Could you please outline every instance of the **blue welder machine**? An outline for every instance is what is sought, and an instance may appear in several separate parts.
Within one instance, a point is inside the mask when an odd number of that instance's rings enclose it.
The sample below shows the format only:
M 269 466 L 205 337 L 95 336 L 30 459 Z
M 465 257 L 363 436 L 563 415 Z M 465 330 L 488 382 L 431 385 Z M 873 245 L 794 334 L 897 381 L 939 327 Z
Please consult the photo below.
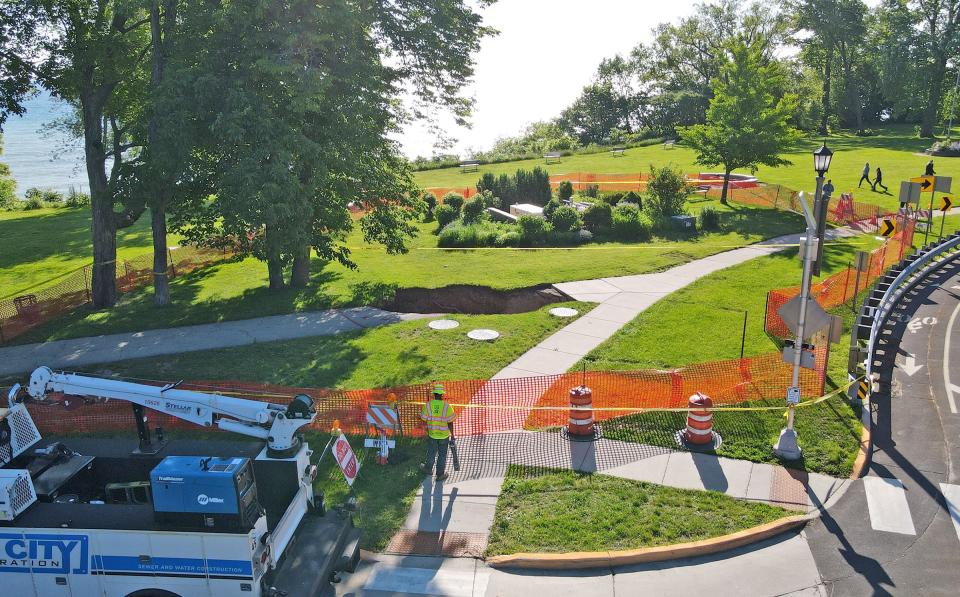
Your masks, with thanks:
M 249 458 L 220 458 L 192 456 L 167 456 L 151 472 L 151 484 L 155 514 L 159 522 L 176 526 L 197 526 L 226 529 L 251 528 L 260 515 L 261 509 L 258 499 L 252 464 Z

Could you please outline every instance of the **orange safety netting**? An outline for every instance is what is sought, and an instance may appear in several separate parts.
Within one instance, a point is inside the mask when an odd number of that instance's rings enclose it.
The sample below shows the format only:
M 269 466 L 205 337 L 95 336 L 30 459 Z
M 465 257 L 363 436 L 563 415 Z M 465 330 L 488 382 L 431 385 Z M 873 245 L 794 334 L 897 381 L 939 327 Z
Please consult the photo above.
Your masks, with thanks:
M 880 247 L 870 252 L 867 270 L 860 273 L 859 280 L 855 268 L 850 266 L 836 273 L 811 286 L 811 294 L 824 309 L 831 309 L 843 304 L 865 289 L 885 272 L 888 268 L 902 260 L 908 248 L 912 246 L 915 224 L 914 220 L 908 220 L 905 228 L 893 236 Z M 799 287 L 771 290 L 767 296 L 765 320 L 765 331 L 778 338 L 786 338 L 790 336 L 789 330 L 777 311 L 800 291 Z
M 592 388 L 595 417 L 603 421 L 632 414 L 641 409 L 684 408 L 691 393 L 701 392 L 709 395 L 717 407 L 766 398 L 784 398 L 791 381 L 791 366 L 783 362 L 781 353 L 771 353 L 754 357 L 697 364 L 673 370 L 595 371 L 525 378 L 451 381 L 443 382 L 448 400 L 457 406 L 456 435 L 463 436 L 560 427 L 566 425 L 569 414 L 569 390 L 584 383 Z M 370 402 L 386 402 L 392 392 L 398 400 L 398 409 L 405 434 L 422 435 L 423 427 L 418 416 L 423 402 L 429 399 L 434 383 L 368 390 L 336 390 L 291 387 L 251 382 L 193 382 L 182 384 L 178 388 L 221 393 L 257 400 L 286 404 L 297 393 L 305 393 L 317 399 L 318 415 L 310 430 L 327 432 L 334 426 L 334 420 L 345 433 L 361 435 L 367 433 L 366 408 Z M 131 407 L 127 402 L 113 401 L 89 401 L 64 416 L 55 402 L 28 404 L 41 432 L 48 434 L 125 431 L 131 427 Z M 818 343 L 815 370 L 802 370 L 800 386 L 805 397 L 819 396 L 823 392 L 828 355 L 827 343 Z M 195 425 L 149 410 L 150 425 L 168 428 L 196 429 Z
M 37 326 L 52 320 L 91 301 L 91 266 L 87 265 L 65 276 L 58 283 L 36 290 L 27 290 L 17 295 L 0 300 L 0 343 L 8 341 Z M 209 249 L 184 246 L 169 249 L 168 260 L 168 274 L 171 278 L 232 255 L 219 249 Z M 119 292 L 127 292 L 151 283 L 153 275 L 153 254 L 145 254 L 129 260 L 117 260 L 116 286 Z

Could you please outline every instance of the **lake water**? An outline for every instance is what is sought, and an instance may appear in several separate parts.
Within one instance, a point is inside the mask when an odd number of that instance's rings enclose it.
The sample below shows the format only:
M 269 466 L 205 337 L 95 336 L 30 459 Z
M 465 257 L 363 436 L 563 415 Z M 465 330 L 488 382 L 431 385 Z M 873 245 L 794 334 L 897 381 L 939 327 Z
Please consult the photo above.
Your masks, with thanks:
M 71 113 L 71 108 L 64 103 L 52 98 L 48 92 L 43 92 L 25 103 L 26 113 L 22 116 L 10 116 L 3 128 L 3 153 L 0 160 L 8 164 L 17 183 L 17 192 L 21 197 L 27 189 L 32 187 L 57 190 L 66 193 L 71 187 L 86 192 L 88 187 L 83 161 L 82 145 L 79 140 L 69 139 L 60 134 L 52 134 L 42 130 L 44 125 Z

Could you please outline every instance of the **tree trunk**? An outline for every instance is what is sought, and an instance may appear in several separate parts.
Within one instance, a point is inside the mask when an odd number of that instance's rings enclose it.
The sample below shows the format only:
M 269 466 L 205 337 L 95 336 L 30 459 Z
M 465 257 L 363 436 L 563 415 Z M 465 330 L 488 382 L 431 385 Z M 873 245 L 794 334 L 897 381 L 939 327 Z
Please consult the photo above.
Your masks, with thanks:
M 720 201 L 722 205 L 728 205 L 727 197 L 729 182 L 729 177 L 732 170 L 726 169 L 724 175 L 723 184 L 721 194 Z
M 822 108 L 821 121 L 819 129 L 819 134 L 824 135 L 828 135 L 828 123 L 831 88 L 831 81 L 833 52 L 830 48 L 826 54 L 824 70 L 824 75 L 822 95 Z
M 284 288 L 283 267 L 280 245 L 275 239 L 277 232 L 274 225 L 267 224 L 265 227 L 265 246 L 268 270 L 268 285 L 271 290 L 275 290 Z
M 167 173 L 162 176 L 152 176 L 153 197 L 151 203 L 151 208 L 154 261 L 153 277 L 154 285 L 154 303 L 159 307 L 170 303 L 168 268 L 167 230 L 165 214 L 171 193 Z M 165 0 L 162 24 L 161 20 L 160 0 L 153 0 L 150 11 L 152 65 L 150 85 L 155 99 L 158 95 L 160 86 L 163 80 L 171 34 L 176 20 L 176 2 Z M 148 125 L 148 156 L 155 153 L 160 142 L 160 117 L 155 103 Z M 155 163 L 151 169 L 154 175 L 161 174 Z
M 922 137 L 933 137 L 935 133 L 936 123 L 940 105 L 943 84 L 946 68 L 946 59 L 940 56 L 936 57 L 930 74 L 927 103 L 922 117 L 920 135 Z
M 93 260 L 91 282 L 91 297 L 94 308 L 112 307 L 116 301 L 116 221 L 113 209 L 113 198 L 109 191 L 105 165 L 106 155 L 103 143 L 103 101 L 102 94 L 94 92 L 93 87 L 86 87 L 80 91 L 80 98 L 84 131 L 84 148 L 86 169 L 91 198 Z
M 169 281 L 168 250 L 166 244 L 167 232 L 164 206 L 153 206 L 151 210 L 153 245 L 153 257 L 154 304 L 158 306 L 164 306 L 170 304 Z
M 299 250 L 294 256 L 290 278 L 290 287 L 304 288 L 309 284 L 310 270 L 310 261 L 311 247 L 308 245 Z

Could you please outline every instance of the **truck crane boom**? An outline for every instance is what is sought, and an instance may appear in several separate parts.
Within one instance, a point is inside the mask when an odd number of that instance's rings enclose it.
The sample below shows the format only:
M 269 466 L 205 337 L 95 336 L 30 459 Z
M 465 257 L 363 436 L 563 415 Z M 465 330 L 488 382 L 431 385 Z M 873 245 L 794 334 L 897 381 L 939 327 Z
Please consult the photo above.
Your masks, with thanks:
M 299 429 L 313 422 L 316 416 L 313 399 L 304 394 L 297 395 L 288 405 L 283 405 L 179 389 L 179 383 L 162 386 L 155 386 L 54 371 L 44 365 L 32 371 L 27 391 L 32 398 L 42 401 L 52 392 L 105 399 L 122 400 L 133 404 L 142 443 L 150 444 L 149 431 L 145 426 L 142 408 L 148 408 L 205 427 L 217 426 L 222 429 L 265 440 L 270 456 L 283 457 L 296 452 L 300 447 Z

